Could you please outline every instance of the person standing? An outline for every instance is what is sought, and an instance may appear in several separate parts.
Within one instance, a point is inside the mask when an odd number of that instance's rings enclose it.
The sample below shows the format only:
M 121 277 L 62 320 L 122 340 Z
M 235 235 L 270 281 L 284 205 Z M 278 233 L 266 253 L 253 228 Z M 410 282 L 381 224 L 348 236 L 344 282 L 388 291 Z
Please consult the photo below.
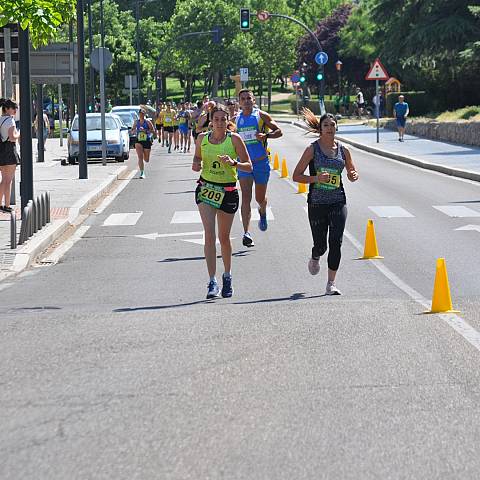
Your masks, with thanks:
M 335 139 L 337 123 L 333 114 L 325 114 L 319 119 L 308 109 L 304 109 L 303 114 L 310 132 L 318 134 L 319 138 L 305 149 L 293 173 L 292 181 L 309 184 L 308 202 L 308 216 L 313 239 L 313 246 L 310 259 L 308 263 L 308 270 L 313 275 L 317 275 L 320 270 L 319 258 L 326 253 L 328 244 L 328 278 L 326 288 L 326 295 L 341 295 L 340 290 L 334 285 L 341 258 L 341 248 L 347 215 L 346 197 L 343 184 L 342 175 L 344 169 L 347 173 L 347 178 L 352 182 L 358 180 L 358 174 L 348 149 Z M 303 174 L 308 166 L 310 175 Z
M 152 122 L 145 117 L 146 111 L 144 108 L 140 108 L 139 113 L 139 119 L 134 123 L 133 132 L 136 136 L 136 141 L 135 148 L 138 159 L 138 165 L 140 172 L 140 179 L 145 179 L 145 167 L 144 163 L 148 163 L 150 158 L 151 148 L 155 131 Z
M 404 101 L 404 95 L 400 95 L 398 98 L 398 102 L 394 105 L 394 114 L 396 121 L 398 131 L 399 135 L 399 141 L 402 142 L 404 141 L 404 136 L 407 116 L 409 115 L 409 107 L 408 103 Z
M 212 122 L 212 131 L 200 133 L 196 141 L 192 170 L 201 173 L 195 193 L 195 200 L 199 210 L 204 229 L 204 251 L 209 277 L 207 299 L 219 297 L 220 292 L 216 277 L 216 222 L 218 226 L 218 237 L 221 247 L 221 253 L 225 271 L 222 277 L 223 283 L 221 294 L 224 298 L 232 297 L 233 293 L 231 269 L 232 253 L 230 234 L 234 217 L 239 205 L 239 197 L 236 184 L 238 176 L 237 171 L 252 171 L 252 166 L 246 146 L 239 135 L 227 130 L 229 115 L 227 110 L 222 106 L 214 106 L 210 111 Z
M 357 115 L 360 119 L 363 114 L 365 106 L 365 102 L 363 93 L 360 88 L 361 87 L 357 87 L 356 90 Z
M 12 212 L 10 205 L 11 185 L 14 178 L 16 167 L 20 162 L 18 151 L 17 153 L 16 143 L 20 136 L 15 124 L 15 115 L 18 108 L 18 105 L 10 99 L 1 98 L 0 101 L 1 114 L 0 119 L 0 173 L 1 177 L 0 184 L 0 211 L 8 213 Z
M 251 205 L 253 185 L 255 182 L 255 198 L 259 206 L 258 210 L 260 215 L 259 228 L 262 232 L 268 229 L 267 216 L 267 187 L 270 174 L 270 167 L 267 150 L 267 139 L 272 138 L 278 138 L 282 136 L 282 132 L 278 125 L 273 121 L 269 114 L 255 107 L 255 98 L 253 92 L 247 88 L 239 91 L 239 103 L 241 111 L 236 118 L 236 129 L 247 147 L 253 166 L 253 172 L 239 172 L 239 178 L 242 194 L 241 214 L 244 231 L 242 242 L 244 246 L 253 247 L 254 242 L 249 231 L 251 218 Z

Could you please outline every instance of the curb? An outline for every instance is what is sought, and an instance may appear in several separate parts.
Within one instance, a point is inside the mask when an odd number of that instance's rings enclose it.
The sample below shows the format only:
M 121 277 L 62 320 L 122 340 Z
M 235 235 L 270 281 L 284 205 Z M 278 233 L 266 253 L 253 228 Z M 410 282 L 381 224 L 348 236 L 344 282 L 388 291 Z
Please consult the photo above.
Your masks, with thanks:
M 109 189 L 111 185 L 125 174 L 128 170 L 128 166 L 124 166 L 117 173 L 106 179 L 90 192 L 86 194 L 71 207 L 69 215 L 67 219 L 56 220 L 44 227 L 28 240 L 26 244 L 19 247 L 15 255 L 12 268 L 1 280 L 11 275 L 17 274 L 29 267 L 37 257 L 62 235 L 69 227 L 73 225 L 82 214 L 101 196 Z
M 421 168 L 439 172 L 448 175 L 475 181 L 480 182 L 480 173 L 448 167 L 437 164 L 425 162 L 416 158 L 405 155 L 401 155 L 387 150 L 383 150 L 379 148 L 373 147 L 356 142 L 340 135 L 335 135 L 339 140 L 350 145 L 362 150 L 385 157 L 416 166 Z M 305 126 L 297 121 L 286 121 L 278 120 L 279 123 L 285 123 L 293 125 L 306 130 Z

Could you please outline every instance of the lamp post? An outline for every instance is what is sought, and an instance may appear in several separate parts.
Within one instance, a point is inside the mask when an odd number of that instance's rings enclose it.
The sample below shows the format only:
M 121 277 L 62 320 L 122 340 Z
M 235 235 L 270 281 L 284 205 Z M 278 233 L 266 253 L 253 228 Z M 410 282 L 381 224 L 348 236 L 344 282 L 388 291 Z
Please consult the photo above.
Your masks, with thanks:
M 339 59 L 335 64 L 336 69 L 338 74 L 338 88 L 339 94 L 341 97 L 341 73 L 343 62 L 342 63 Z

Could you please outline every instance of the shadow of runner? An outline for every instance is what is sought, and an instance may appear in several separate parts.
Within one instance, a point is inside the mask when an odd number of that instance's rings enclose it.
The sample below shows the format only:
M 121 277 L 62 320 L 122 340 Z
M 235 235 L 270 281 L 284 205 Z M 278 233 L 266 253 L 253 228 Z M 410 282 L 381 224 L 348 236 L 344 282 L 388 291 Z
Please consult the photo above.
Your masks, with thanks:
M 181 261 L 186 261 L 203 260 L 206 258 L 203 256 L 197 256 L 195 257 L 184 257 L 170 258 L 166 258 L 162 260 L 158 260 L 157 263 L 171 263 Z M 242 250 L 237 252 L 232 253 L 232 256 L 237 257 L 242 256 L 240 257 L 246 256 L 251 252 L 246 250 Z M 221 255 L 217 255 L 216 259 L 222 259 Z
M 115 313 L 125 313 L 143 311 L 151 311 L 167 309 L 172 308 L 184 307 L 203 304 L 208 304 L 215 303 L 215 299 L 206 299 L 192 302 L 175 304 L 165 305 L 144 306 L 136 307 L 127 307 L 111 310 Z
M 288 297 L 284 297 L 265 299 L 249 301 L 237 302 L 233 302 L 233 304 L 243 305 L 244 304 L 269 303 L 270 302 L 293 301 L 299 300 L 308 299 L 320 298 L 326 296 L 326 294 L 316 295 L 305 296 L 305 293 L 295 293 Z

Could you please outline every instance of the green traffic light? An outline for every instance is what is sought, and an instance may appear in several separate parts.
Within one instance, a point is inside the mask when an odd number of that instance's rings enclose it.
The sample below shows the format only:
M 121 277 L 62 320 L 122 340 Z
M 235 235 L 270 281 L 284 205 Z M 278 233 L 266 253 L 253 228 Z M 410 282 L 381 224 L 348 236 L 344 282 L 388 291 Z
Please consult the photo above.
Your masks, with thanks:
M 242 23 L 242 27 L 248 27 L 248 21 L 244 20 Z
M 323 79 L 323 75 L 322 73 L 318 73 L 316 77 L 317 79 L 317 80 L 321 81 Z
M 306 77 L 302 75 L 299 79 L 300 82 L 303 83 L 305 82 L 306 78 Z

